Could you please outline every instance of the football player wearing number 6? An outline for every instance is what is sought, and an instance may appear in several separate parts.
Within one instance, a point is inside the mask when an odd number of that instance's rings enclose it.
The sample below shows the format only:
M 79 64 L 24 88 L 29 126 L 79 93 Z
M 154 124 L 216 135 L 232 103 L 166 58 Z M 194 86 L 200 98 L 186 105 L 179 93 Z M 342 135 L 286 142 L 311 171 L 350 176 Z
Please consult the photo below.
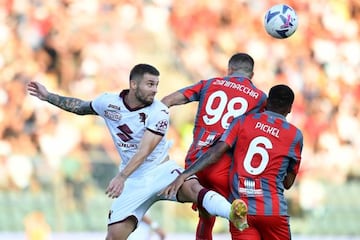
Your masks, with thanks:
M 172 93 L 162 99 L 165 104 L 170 107 L 176 105 L 184 104 L 198 100 L 198 108 L 193 131 L 193 141 L 188 151 L 185 161 L 185 169 L 189 166 L 202 154 L 206 152 L 220 137 L 230 124 L 235 117 L 242 115 L 246 113 L 258 112 L 264 109 L 266 101 L 266 94 L 255 86 L 251 80 L 254 74 L 254 61 L 252 57 L 245 53 L 236 53 L 228 60 L 228 67 L 227 76 L 210 78 L 206 80 L 202 80 L 192 85 L 179 90 Z M 215 190 L 227 198 L 230 193 L 228 182 L 231 157 L 230 153 L 225 153 L 220 161 L 204 170 L 197 173 L 200 183 L 207 188 Z M 215 217 L 209 215 L 199 207 L 199 219 L 196 234 L 196 239 L 200 240 L 204 239 L 208 240 L 212 240 L 212 231 L 215 221 Z
M 266 111 L 236 118 L 215 145 L 182 173 L 171 185 L 163 191 L 166 196 L 171 196 L 187 176 L 194 174 L 220 159 L 223 153 L 233 148 L 233 163 L 230 170 L 230 177 L 231 199 L 240 198 L 246 202 L 248 207 L 248 228 L 242 232 L 233 232 L 232 238 L 238 240 L 284 240 L 291 239 L 287 202 L 284 196 L 284 190 L 290 188 L 294 182 L 300 166 L 303 143 L 303 136 L 301 131 L 286 120 L 286 116 L 290 113 L 294 99 L 294 92 L 287 85 L 276 85 L 270 89 L 267 101 Z

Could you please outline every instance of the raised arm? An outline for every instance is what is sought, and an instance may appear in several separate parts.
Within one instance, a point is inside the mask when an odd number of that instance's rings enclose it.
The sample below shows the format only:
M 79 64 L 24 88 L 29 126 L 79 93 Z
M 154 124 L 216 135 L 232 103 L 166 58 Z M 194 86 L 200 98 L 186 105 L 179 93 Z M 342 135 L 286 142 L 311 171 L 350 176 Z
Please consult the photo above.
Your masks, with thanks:
M 46 101 L 59 108 L 72 113 L 80 115 L 90 115 L 88 114 L 96 115 L 97 113 L 92 109 L 90 105 L 90 101 L 85 101 L 80 99 L 69 97 L 67 97 L 55 94 L 48 91 L 45 86 L 35 81 L 31 81 L 28 85 L 27 89 L 30 95 L 34 96 L 38 98 L 43 101 Z
M 189 102 L 189 99 L 183 95 L 183 94 L 178 91 L 176 91 L 164 97 L 161 101 L 168 107 L 174 106 L 177 105 L 185 104 Z

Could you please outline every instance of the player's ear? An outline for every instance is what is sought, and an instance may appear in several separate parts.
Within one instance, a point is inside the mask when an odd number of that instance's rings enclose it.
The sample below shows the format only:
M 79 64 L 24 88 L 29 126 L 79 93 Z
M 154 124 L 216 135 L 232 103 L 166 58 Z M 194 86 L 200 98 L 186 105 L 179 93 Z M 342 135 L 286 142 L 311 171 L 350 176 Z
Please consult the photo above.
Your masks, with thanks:
M 288 112 L 287 110 L 288 114 L 291 113 L 292 107 L 292 106 L 291 104 L 288 108 Z
M 131 79 L 130 82 L 130 89 L 136 89 L 137 85 L 137 81 L 133 79 Z
M 250 81 L 253 77 L 254 75 L 254 72 L 252 72 L 249 77 Z

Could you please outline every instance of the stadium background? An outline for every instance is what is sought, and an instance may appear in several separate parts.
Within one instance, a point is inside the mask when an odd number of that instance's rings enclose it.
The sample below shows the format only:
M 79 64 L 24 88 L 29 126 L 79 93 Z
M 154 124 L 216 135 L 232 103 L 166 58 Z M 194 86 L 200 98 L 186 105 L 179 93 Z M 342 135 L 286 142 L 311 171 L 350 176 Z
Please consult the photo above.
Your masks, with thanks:
M 158 99 L 170 92 L 186 85 L 211 76 L 225 74 L 228 57 L 239 50 L 252 55 L 256 61 L 254 83 L 267 92 L 270 86 L 280 83 L 290 84 L 296 94 L 294 108 L 289 120 L 302 129 L 305 137 L 302 166 L 295 187 L 286 194 L 289 199 L 292 231 L 301 239 L 316 239 L 310 236 L 318 236 L 322 239 L 357 239 L 360 234 L 360 110 L 360 2 L 356 0 L 291 0 L 286 2 L 298 12 L 299 24 L 297 32 L 287 40 L 271 39 L 263 29 L 263 16 L 266 8 L 280 1 L 226 0 L 222 1 L 200 0 L 4 0 L 0 2 L 0 199 L 0 238 L 13 239 L 23 239 L 25 230 L 39 225 L 53 233 L 95 232 L 102 237 L 106 230 L 106 217 L 110 201 L 104 194 L 105 186 L 116 170 L 119 159 L 115 152 L 103 122 L 95 117 L 80 117 L 67 113 L 29 96 L 26 92 L 26 84 L 31 78 L 44 83 L 49 90 L 90 100 L 102 91 L 117 91 L 128 86 L 128 70 L 136 63 L 147 62 L 157 66 L 161 72 Z M 170 234 L 194 234 L 197 217 L 188 204 L 156 203 L 149 213 Z M 170 155 L 181 164 L 191 139 L 192 122 L 197 104 L 171 108 L 172 124 L 169 136 L 175 143 Z M 214 231 L 226 237 L 227 223 L 219 220 Z

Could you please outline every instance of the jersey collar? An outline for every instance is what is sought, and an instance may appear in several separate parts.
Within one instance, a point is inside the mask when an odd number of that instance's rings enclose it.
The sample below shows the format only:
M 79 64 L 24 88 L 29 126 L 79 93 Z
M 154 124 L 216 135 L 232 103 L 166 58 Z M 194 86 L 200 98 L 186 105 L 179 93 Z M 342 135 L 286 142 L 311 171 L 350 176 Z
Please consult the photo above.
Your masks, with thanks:
M 286 117 L 284 115 L 271 111 L 267 110 L 266 109 L 264 113 L 270 116 L 272 116 L 276 118 L 280 118 L 286 121 Z

